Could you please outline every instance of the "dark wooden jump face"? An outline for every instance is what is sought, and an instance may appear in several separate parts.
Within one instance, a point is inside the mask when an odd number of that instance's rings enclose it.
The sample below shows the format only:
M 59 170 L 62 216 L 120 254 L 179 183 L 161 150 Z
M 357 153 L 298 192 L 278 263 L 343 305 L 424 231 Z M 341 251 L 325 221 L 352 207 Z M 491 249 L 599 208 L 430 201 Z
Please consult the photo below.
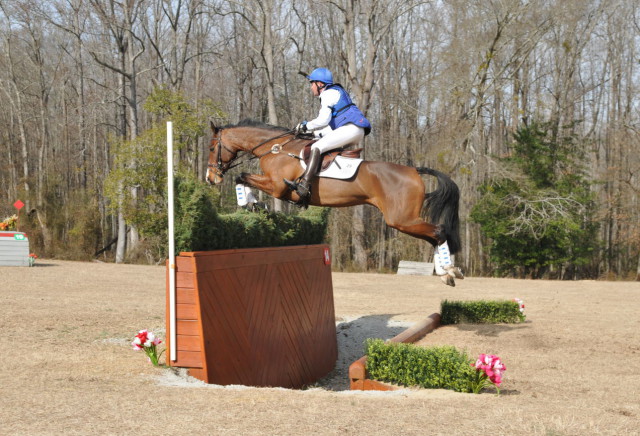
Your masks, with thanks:
M 278 247 L 181 253 L 176 259 L 176 330 L 177 360 L 171 363 L 167 352 L 167 362 L 172 366 L 189 368 L 189 374 L 208 383 L 225 385 L 272 386 L 298 388 L 316 381 L 334 368 L 337 357 L 337 349 L 331 268 L 324 258 L 330 248 L 326 245 Z M 169 292 L 167 279 L 167 349 L 169 349 Z

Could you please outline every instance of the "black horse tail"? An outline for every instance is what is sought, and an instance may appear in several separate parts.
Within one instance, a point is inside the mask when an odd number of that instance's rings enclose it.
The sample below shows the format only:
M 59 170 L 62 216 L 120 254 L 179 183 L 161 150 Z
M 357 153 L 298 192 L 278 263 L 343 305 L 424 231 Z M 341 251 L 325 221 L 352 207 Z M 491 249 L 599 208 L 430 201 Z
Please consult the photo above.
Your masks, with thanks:
M 461 247 L 459 231 L 459 188 L 449 176 L 436 170 L 424 167 L 416 168 L 418 174 L 426 174 L 437 177 L 438 185 L 436 190 L 425 195 L 427 213 L 432 224 L 440 224 L 446 236 L 450 252 L 453 254 L 459 251 Z

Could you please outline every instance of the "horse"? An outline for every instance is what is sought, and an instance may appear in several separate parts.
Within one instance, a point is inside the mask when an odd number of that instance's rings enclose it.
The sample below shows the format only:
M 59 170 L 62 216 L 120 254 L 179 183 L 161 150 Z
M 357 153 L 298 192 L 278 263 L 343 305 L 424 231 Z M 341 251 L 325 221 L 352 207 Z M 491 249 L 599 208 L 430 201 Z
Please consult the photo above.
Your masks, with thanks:
M 368 204 L 377 207 L 382 213 L 387 225 L 411 236 L 427 241 L 436 248 L 448 246 L 449 253 L 454 254 L 460 250 L 458 206 L 459 202 L 459 188 L 447 175 L 434 169 L 411 167 L 393 163 L 364 160 L 352 178 L 344 180 L 314 176 L 311 181 L 311 195 L 307 203 L 315 206 L 340 207 Z M 250 120 L 244 120 L 237 124 L 218 127 L 211 123 L 212 136 L 205 180 L 212 185 L 220 185 L 226 172 L 242 163 L 244 159 L 258 159 L 263 175 L 243 172 L 236 178 L 236 182 L 260 190 L 273 197 L 295 203 L 301 200 L 295 192 L 285 185 L 284 179 L 294 180 L 304 172 L 298 157 L 304 146 L 314 140 L 298 136 L 295 131 Z M 447 285 L 455 286 L 455 278 L 465 278 L 460 270 L 452 264 L 438 274 Z M 436 177 L 438 185 L 435 191 L 427 193 L 421 175 L 428 175 Z M 423 204 L 431 224 L 421 218 Z

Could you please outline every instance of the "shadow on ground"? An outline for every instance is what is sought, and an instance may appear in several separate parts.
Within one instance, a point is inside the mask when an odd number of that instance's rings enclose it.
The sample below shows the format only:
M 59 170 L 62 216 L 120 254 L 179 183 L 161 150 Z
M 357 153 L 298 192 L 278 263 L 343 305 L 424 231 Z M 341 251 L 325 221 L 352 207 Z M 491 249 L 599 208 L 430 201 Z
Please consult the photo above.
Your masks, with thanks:
M 335 391 L 349 390 L 348 368 L 353 362 L 364 355 L 364 342 L 369 338 L 390 339 L 401 333 L 411 325 L 390 321 L 394 315 L 389 314 L 365 316 L 351 321 L 341 321 L 336 326 L 338 350 L 338 357 L 335 369 L 312 386 Z
M 529 326 L 521 324 L 458 324 L 454 326 L 461 331 L 472 332 L 479 336 L 490 337 L 498 337 L 500 334 L 514 330 L 519 330 L 524 328 L 528 328 Z

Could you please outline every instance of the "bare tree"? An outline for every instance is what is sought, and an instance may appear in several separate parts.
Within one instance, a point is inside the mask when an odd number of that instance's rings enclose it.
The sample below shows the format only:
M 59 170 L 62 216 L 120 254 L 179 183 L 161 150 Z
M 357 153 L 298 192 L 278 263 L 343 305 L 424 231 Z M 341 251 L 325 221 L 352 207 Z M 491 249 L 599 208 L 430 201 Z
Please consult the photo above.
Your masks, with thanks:
M 144 41 L 137 35 L 136 28 L 139 19 L 146 9 L 146 2 L 130 0 L 123 2 L 112 0 L 89 0 L 93 11 L 110 36 L 117 51 L 117 59 L 111 59 L 104 50 L 100 52 L 96 49 L 90 49 L 89 52 L 97 63 L 117 74 L 119 78 L 119 86 L 122 102 L 120 116 L 121 125 L 120 130 L 121 137 L 130 140 L 134 139 L 138 136 L 139 128 L 138 106 L 139 106 L 137 81 L 139 73 L 137 65 L 138 58 L 145 52 Z M 118 239 L 116 251 L 116 262 L 124 261 L 126 246 L 127 228 L 123 211 L 121 207 L 118 213 Z M 129 234 L 132 249 L 137 244 L 139 237 L 135 227 L 131 227 Z M 133 195 L 137 197 L 137 188 L 133 187 Z
M 639 235 L 639 171 L 640 117 L 637 110 L 640 81 L 637 61 L 640 48 L 639 6 L 634 0 L 524 2 L 520 0 L 452 1 L 383 0 L 254 0 L 242 2 L 230 0 L 17 0 L 0 2 L 0 91 L 6 102 L 0 114 L 0 136 L 4 153 L 0 154 L 0 212 L 8 211 L 18 195 L 32 208 L 42 210 L 41 219 L 63 251 L 82 215 L 74 211 L 81 198 L 96 198 L 104 247 L 120 232 L 117 260 L 124 260 L 127 229 L 124 215 L 108 209 L 102 195 L 102 178 L 114 169 L 112 152 L 115 142 L 133 139 L 157 120 L 141 108 L 142 99 L 158 85 L 178 90 L 197 106 L 210 99 L 220 108 L 219 123 L 250 117 L 281 125 L 293 125 L 316 112 L 317 104 L 300 75 L 322 65 L 332 70 L 372 122 L 373 132 L 366 140 L 366 158 L 435 168 L 449 173 L 461 188 L 461 223 L 465 237 L 460 262 L 471 275 L 491 272 L 490 243 L 467 216 L 479 197 L 478 187 L 501 168 L 500 158 L 513 153 L 513 132 L 525 123 L 555 121 L 555 135 L 577 137 L 589 163 L 587 170 L 597 200 L 602 250 L 592 255 L 591 276 L 632 277 L 640 270 Z M 389 230 L 373 207 L 332 211 L 330 237 L 334 252 L 334 267 L 391 269 L 403 255 L 426 261 L 431 248 Z M 203 173 L 208 138 L 201 138 L 198 149 L 181 151 L 179 159 L 196 172 Z M 131 241 L 137 240 L 135 229 L 129 232 Z M 222 188 L 230 191 L 233 178 Z

